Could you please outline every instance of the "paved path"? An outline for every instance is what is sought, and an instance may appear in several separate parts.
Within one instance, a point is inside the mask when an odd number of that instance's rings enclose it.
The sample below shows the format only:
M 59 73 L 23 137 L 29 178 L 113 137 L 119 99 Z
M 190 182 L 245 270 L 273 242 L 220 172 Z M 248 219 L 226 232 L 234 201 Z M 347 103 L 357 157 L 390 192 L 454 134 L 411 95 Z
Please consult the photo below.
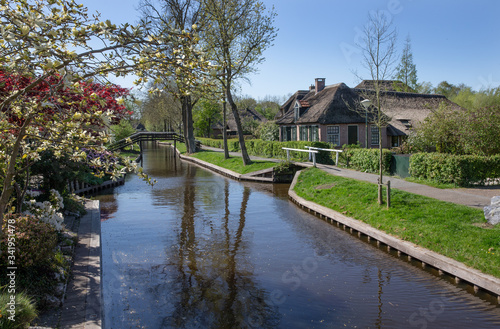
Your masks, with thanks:
M 426 196 L 440 200 L 469 206 L 479 208 L 489 205 L 493 196 L 500 195 L 500 186 L 475 188 L 440 189 L 420 184 L 410 182 L 400 179 L 392 177 L 384 176 L 384 183 L 391 180 L 391 188 L 402 190 L 413 193 Z M 371 182 L 377 184 L 378 175 L 337 167 L 333 165 L 326 165 L 318 164 L 317 167 L 331 174 L 354 179 Z M 278 162 L 282 160 L 268 158 L 256 157 L 251 156 L 251 160 L 265 160 Z M 203 146 L 206 149 L 222 152 L 220 149 Z M 241 153 L 235 152 L 229 152 L 233 156 L 241 156 Z M 312 163 L 303 163 L 307 166 L 312 166 Z
M 95 200 L 87 201 L 86 207 L 87 213 L 80 220 L 80 225 L 78 231 L 78 244 L 75 250 L 75 255 L 72 276 L 67 288 L 66 298 L 63 303 L 59 327 L 63 329 L 94 329 L 101 328 L 102 315 L 101 310 L 101 254 L 100 231 L 100 212 L 99 201 Z

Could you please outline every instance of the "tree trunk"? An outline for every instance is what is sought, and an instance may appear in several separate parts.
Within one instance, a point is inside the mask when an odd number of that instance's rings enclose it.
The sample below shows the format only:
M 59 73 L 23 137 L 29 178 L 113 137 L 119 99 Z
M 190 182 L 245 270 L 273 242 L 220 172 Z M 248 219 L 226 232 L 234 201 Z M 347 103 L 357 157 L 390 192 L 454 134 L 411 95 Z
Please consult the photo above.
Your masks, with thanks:
M 238 136 L 240 148 L 240 150 L 242 154 L 242 159 L 245 166 L 251 163 L 246 147 L 243 132 L 240 118 L 239 113 L 237 107 L 232 98 L 232 96 L 229 88 L 228 86 L 226 90 L 227 98 L 227 99 L 231 107 L 231 108 L 236 124 Z
M 9 160 L 7 164 L 7 171 L 3 182 L 2 191 L 0 196 L 0 242 L 3 238 L 3 231 L 1 228 L 3 226 L 4 216 L 12 193 L 14 189 L 13 183 L 16 172 L 16 161 L 21 151 L 21 142 L 26 135 L 26 129 L 31 121 L 31 117 L 28 117 L 21 128 L 18 135 L 13 147 Z M 1 249 L 0 251 L 0 257 L 1 255 Z
M 223 126 L 222 130 L 223 136 L 223 141 L 224 155 L 225 159 L 229 159 L 229 154 L 227 142 L 227 132 L 226 128 L 227 124 L 227 103 L 225 99 L 224 98 L 223 105 Z
M 187 151 L 188 155 L 196 152 L 196 147 L 194 133 L 194 129 L 192 115 L 192 107 L 191 98 L 188 96 L 182 96 L 181 99 L 182 107 L 182 111 L 184 130 L 184 137 Z
M 383 163 L 382 142 L 382 128 L 378 126 L 379 132 L 379 176 L 378 197 L 378 204 L 381 205 L 383 204 L 383 195 L 382 191 L 383 181 L 383 166 L 382 168 Z

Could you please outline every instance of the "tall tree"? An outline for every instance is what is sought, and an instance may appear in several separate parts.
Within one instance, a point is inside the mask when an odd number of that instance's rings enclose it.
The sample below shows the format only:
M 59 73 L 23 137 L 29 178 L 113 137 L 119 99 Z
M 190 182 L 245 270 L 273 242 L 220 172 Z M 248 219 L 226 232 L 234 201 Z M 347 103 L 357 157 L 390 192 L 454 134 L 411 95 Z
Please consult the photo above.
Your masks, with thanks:
M 241 122 L 237 106 L 232 94 L 235 82 L 250 73 L 256 71 L 256 66 L 264 61 L 263 51 L 271 46 L 276 36 L 277 30 L 273 25 L 276 14 L 273 9 L 269 12 L 261 1 L 253 0 L 202 0 L 202 12 L 204 17 L 205 27 L 203 34 L 203 39 L 213 64 L 218 67 L 217 77 L 224 90 L 226 99 L 235 118 L 243 161 L 245 165 L 251 162 L 246 149 Z
M 143 20 L 155 34 L 160 34 L 164 31 L 173 30 L 190 30 L 195 31 L 199 23 L 200 11 L 199 1 L 193 0 L 143 0 L 140 7 L 143 16 Z M 168 76 L 158 77 L 154 67 L 149 73 L 150 75 L 157 76 L 156 85 L 162 89 L 167 90 L 177 97 L 181 103 L 183 128 L 184 136 L 188 153 L 192 153 L 196 152 L 192 110 L 200 96 L 198 90 L 204 85 L 192 81 L 190 74 L 186 75 L 186 71 L 172 66 Z M 173 48 L 169 50 L 173 53 L 177 50 Z M 174 84 L 170 83 L 172 80 L 174 76 Z M 160 82 L 161 78 L 165 81 Z
M 408 34 L 405 44 L 399 65 L 396 69 L 395 79 L 404 83 L 401 91 L 408 92 L 414 92 L 418 89 L 417 75 L 417 71 L 416 66 L 413 61 L 413 55 L 411 49 L 411 40 Z
M 393 75 L 395 58 L 397 33 L 388 17 L 382 11 L 374 13 L 369 13 L 368 22 L 365 26 L 362 41 L 359 45 L 363 55 L 363 64 L 367 68 L 373 82 L 374 94 L 369 94 L 365 96 L 374 104 L 367 108 L 367 117 L 369 112 L 374 124 L 378 127 L 379 143 L 379 175 L 378 198 L 379 205 L 383 203 L 382 195 L 383 173 L 383 160 L 382 147 L 383 143 L 382 136 L 382 129 L 386 126 L 389 119 L 383 112 L 383 93 L 381 81 L 385 80 Z
M 434 90 L 434 93 L 445 96 L 449 99 L 458 95 L 461 89 L 460 86 L 457 86 L 446 81 L 443 81 L 438 84 Z
M 170 130 L 179 131 L 183 121 L 182 112 L 182 107 L 180 101 L 173 94 L 166 92 L 146 92 L 141 103 L 141 121 L 146 127 L 146 129 L 153 131 L 161 131 Z

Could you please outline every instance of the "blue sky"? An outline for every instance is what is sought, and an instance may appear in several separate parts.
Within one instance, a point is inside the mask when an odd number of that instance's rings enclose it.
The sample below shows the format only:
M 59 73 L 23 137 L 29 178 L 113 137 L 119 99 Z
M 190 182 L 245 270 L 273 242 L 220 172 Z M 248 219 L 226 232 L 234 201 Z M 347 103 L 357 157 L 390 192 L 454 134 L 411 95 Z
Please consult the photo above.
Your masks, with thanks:
M 364 78 L 369 78 L 368 72 L 363 70 L 361 54 L 355 49 L 356 40 L 367 21 L 369 12 L 382 10 L 392 17 L 394 26 L 398 32 L 398 51 L 400 55 L 406 36 L 410 36 L 413 56 L 419 82 L 428 81 L 435 85 L 444 80 L 454 84 L 464 83 L 476 89 L 500 86 L 500 1 L 492 0 L 363 0 L 349 1 L 327 0 L 262 0 L 269 9 L 273 4 L 277 13 L 275 24 L 279 31 L 273 46 L 265 51 L 266 61 L 258 67 L 259 73 L 249 76 L 251 84 L 243 82 L 239 93 L 261 99 L 268 95 L 283 97 L 313 84 L 315 78 L 326 78 L 326 85 L 343 82 L 353 88 L 359 81 L 354 72 Z M 80 0 L 92 12 L 98 10 L 103 18 L 118 23 L 136 21 L 138 0 Z M 116 82 L 131 88 L 131 79 Z

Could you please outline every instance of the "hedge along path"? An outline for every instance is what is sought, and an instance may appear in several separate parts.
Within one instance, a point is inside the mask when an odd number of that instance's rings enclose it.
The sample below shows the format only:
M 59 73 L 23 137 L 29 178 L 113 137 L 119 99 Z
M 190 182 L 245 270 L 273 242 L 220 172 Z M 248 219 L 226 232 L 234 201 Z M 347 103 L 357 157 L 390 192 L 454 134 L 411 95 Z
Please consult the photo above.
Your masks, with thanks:
M 453 276 L 458 280 L 464 280 L 471 283 L 476 290 L 482 288 L 498 296 L 500 295 L 500 242 L 499 238 L 500 227 L 485 229 L 480 227 L 485 221 L 481 210 L 440 201 L 406 192 L 393 190 L 392 207 L 388 209 L 377 205 L 377 187 L 373 184 L 331 175 L 317 169 L 308 169 L 296 175 L 289 194 L 293 200 L 314 213 L 340 226 L 347 227 L 377 240 L 386 245 L 436 268 Z
M 286 152 L 283 147 L 288 148 L 303 149 L 307 146 L 329 149 L 333 147 L 330 143 L 322 142 L 296 141 L 283 142 L 271 141 L 265 141 L 257 139 L 245 140 L 246 147 L 249 155 L 260 157 L 275 158 L 284 160 L 287 156 Z M 223 149 L 223 141 L 218 139 L 202 138 L 198 138 L 203 145 Z M 319 152 L 317 156 L 317 161 L 320 163 L 329 164 L 333 164 L 334 161 L 330 152 Z M 228 139 L 228 148 L 229 152 L 239 152 L 239 145 L 237 139 Z M 295 153 L 292 160 L 297 161 L 308 161 L 308 154 Z
M 451 183 L 460 186 L 469 186 L 475 184 L 483 185 L 494 184 L 500 184 L 500 155 L 489 156 L 471 155 L 456 155 L 440 153 L 415 153 L 410 158 L 410 172 L 411 176 L 416 178 L 431 179 L 441 183 Z

